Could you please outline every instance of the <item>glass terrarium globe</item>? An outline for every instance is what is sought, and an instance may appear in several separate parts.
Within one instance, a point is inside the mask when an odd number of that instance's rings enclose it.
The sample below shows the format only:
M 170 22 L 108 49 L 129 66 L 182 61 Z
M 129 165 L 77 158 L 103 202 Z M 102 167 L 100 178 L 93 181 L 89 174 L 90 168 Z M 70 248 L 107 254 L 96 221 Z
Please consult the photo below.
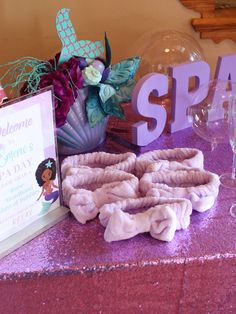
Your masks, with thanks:
M 155 72 L 166 74 L 168 74 L 168 67 L 177 64 L 202 60 L 204 60 L 204 57 L 202 49 L 196 40 L 187 34 L 174 30 L 164 30 L 160 31 L 154 30 L 144 34 L 139 38 L 137 40 L 131 48 L 132 52 L 141 57 L 141 62 L 137 76 L 141 77 L 148 73 Z
M 233 164 L 231 173 L 223 174 L 220 177 L 222 185 L 229 187 L 236 188 L 236 121 L 236 83 L 229 81 L 212 80 L 207 84 L 199 87 L 193 100 L 194 105 L 190 106 L 187 113 L 192 122 L 192 127 L 196 134 L 205 140 L 211 143 L 212 151 L 219 143 L 230 142 L 233 153 Z
M 212 80 L 208 84 L 200 86 L 193 100 L 196 104 L 188 108 L 188 114 L 192 122 L 192 127 L 196 134 L 205 140 L 210 142 L 213 150 L 217 145 L 218 143 L 229 142 L 228 125 L 228 107 L 230 99 L 236 95 L 236 84 L 229 81 Z
M 131 46 L 129 54 L 130 53 L 141 57 L 141 62 L 135 78 L 139 79 L 149 73 L 156 72 L 168 75 L 168 68 L 174 65 L 189 62 L 199 61 L 205 59 L 202 49 L 196 40 L 187 34 L 174 30 L 152 30 L 139 37 L 135 43 Z M 171 77 L 167 77 L 169 81 L 168 86 L 168 93 L 158 99 L 156 94 L 152 93 L 151 97 L 151 101 L 162 105 L 167 110 L 167 120 L 171 120 L 171 99 L 172 81 Z

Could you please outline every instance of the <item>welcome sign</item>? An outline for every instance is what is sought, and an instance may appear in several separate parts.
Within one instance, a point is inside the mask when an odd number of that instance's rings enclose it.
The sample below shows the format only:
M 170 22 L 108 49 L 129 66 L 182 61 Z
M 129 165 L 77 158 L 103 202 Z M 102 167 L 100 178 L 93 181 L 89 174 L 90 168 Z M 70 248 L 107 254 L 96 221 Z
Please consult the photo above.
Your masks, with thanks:
M 25 98 L 20 98 L 15 102 L 0 109 L 0 257 L 7 254 L 12 250 L 33 237 L 64 217 L 67 210 L 60 205 L 60 190 L 56 148 L 54 132 L 54 121 L 52 99 L 52 90 L 46 90 L 35 95 Z

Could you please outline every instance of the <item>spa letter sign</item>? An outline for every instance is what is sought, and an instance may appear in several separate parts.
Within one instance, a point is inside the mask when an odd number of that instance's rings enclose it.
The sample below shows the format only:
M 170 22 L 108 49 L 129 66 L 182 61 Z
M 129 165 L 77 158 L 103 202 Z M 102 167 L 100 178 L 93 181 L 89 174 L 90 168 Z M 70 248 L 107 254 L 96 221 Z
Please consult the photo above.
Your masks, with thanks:
M 168 91 L 168 83 L 169 83 L 167 75 L 156 73 L 151 73 L 144 76 L 136 85 L 133 92 L 132 101 L 132 107 L 135 113 L 148 118 L 151 118 L 155 121 L 153 129 L 149 129 L 147 121 L 140 121 L 132 125 L 132 142 L 139 146 L 144 146 L 149 144 L 161 135 L 166 124 L 167 116 L 166 110 L 159 104 L 154 104 L 149 101 L 150 94 L 154 91 L 158 97 L 166 95 Z M 195 104 L 194 100 L 200 86 L 208 84 L 210 79 L 210 67 L 206 61 L 195 61 L 176 65 L 169 68 L 169 75 L 173 80 L 172 88 L 171 111 L 171 116 L 170 131 L 173 132 L 189 127 L 190 123 L 186 113 L 188 107 Z M 219 56 L 218 59 L 214 77 L 214 78 L 220 80 L 229 80 L 236 81 L 236 54 L 229 54 L 231 55 Z M 193 90 L 189 91 L 189 80 L 191 77 L 195 77 L 195 86 Z M 198 98 L 198 102 L 204 99 L 206 95 L 201 94 L 202 99 Z
M 25 228 L 35 222 L 35 227 L 32 233 L 37 230 L 37 222 L 43 217 L 60 208 L 59 187 L 56 160 L 57 159 L 55 142 L 52 103 L 52 95 L 51 90 L 47 90 L 36 95 L 24 99 L 20 99 L 16 102 L 0 109 L 0 257 L 7 240 L 18 233 L 22 231 L 26 235 Z

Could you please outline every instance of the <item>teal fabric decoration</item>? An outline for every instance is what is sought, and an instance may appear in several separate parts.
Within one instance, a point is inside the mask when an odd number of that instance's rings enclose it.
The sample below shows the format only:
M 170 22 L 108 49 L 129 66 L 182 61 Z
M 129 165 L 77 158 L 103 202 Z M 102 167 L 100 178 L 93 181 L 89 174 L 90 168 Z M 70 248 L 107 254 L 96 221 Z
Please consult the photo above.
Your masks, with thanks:
M 40 80 L 42 76 L 54 70 L 53 66 L 48 61 L 44 61 L 31 57 L 25 57 L 8 63 L 0 66 L 1 69 L 5 67 L 9 69 L 0 77 L 0 81 L 4 89 L 9 87 L 9 99 L 19 97 L 21 93 L 20 92 L 23 84 L 27 82 L 27 87 L 23 94 L 34 92 L 37 91 Z M 3 83 L 5 79 L 6 83 Z
M 114 103 L 119 103 L 117 104 L 128 102 L 130 101 L 133 90 L 135 86 L 136 82 L 135 80 L 131 80 L 126 83 L 127 84 L 120 85 L 118 89 L 117 89 L 115 94 L 111 98 Z
M 113 116 L 114 116 L 120 119 L 124 119 L 125 117 L 124 111 L 123 109 L 118 103 L 114 102 L 113 101 L 110 97 L 107 102 L 103 103 L 101 103 L 102 108 L 106 114 L 106 115 Z
M 93 59 L 101 56 L 104 52 L 104 48 L 103 43 L 99 41 L 93 42 L 89 40 L 82 40 L 78 41 L 76 35 L 76 34 L 71 21 L 69 17 L 69 9 L 63 8 L 58 13 L 56 19 L 56 26 L 57 32 L 62 44 L 62 48 L 59 61 L 59 64 L 69 60 L 72 56 L 76 56 Z
M 100 89 L 99 94 L 101 101 L 104 103 L 111 97 L 116 93 L 115 87 L 114 89 L 111 85 L 103 84 L 99 84 Z
M 119 85 L 127 83 L 129 80 L 133 78 L 138 68 L 140 61 L 140 57 L 132 57 L 134 58 L 129 58 L 111 66 L 111 71 L 107 80 L 106 81 L 107 84 L 115 85 Z
M 86 100 L 86 111 L 88 120 L 90 127 L 94 127 L 98 124 L 104 121 L 104 119 L 106 115 L 101 106 L 100 103 L 98 92 L 98 89 L 95 87 L 90 87 L 88 92 L 88 96 Z
M 111 66 L 111 69 L 107 79 L 102 83 L 100 83 L 95 87 L 89 89 L 89 94 L 88 98 L 86 102 L 86 108 L 87 116 L 90 126 L 93 127 L 97 124 L 101 122 L 105 116 L 114 116 L 120 119 L 124 119 L 125 117 L 123 108 L 119 104 L 130 101 L 132 95 L 133 89 L 136 83 L 133 78 L 138 68 L 140 61 L 140 57 L 134 57 L 122 61 L 116 64 Z M 106 47 L 106 53 L 109 46 L 108 40 L 105 35 Z M 110 54 L 108 51 L 108 57 L 107 61 L 110 62 Z

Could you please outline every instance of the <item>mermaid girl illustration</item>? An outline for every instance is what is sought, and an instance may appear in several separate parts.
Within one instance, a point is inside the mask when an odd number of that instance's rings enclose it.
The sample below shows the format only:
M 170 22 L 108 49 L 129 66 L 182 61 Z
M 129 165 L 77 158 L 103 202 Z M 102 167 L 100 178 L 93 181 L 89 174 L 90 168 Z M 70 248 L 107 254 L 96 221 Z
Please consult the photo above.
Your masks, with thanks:
M 52 203 L 53 203 L 57 200 L 59 196 L 59 192 L 58 187 L 54 182 L 54 181 L 56 177 L 56 163 L 54 159 L 52 158 L 47 158 L 39 164 L 35 174 L 36 179 L 39 186 L 42 187 L 42 190 L 37 200 L 37 201 L 43 196 L 44 198 L 42 202 L 43 206 L 42 212 L 48 211 L 50 207 Z

